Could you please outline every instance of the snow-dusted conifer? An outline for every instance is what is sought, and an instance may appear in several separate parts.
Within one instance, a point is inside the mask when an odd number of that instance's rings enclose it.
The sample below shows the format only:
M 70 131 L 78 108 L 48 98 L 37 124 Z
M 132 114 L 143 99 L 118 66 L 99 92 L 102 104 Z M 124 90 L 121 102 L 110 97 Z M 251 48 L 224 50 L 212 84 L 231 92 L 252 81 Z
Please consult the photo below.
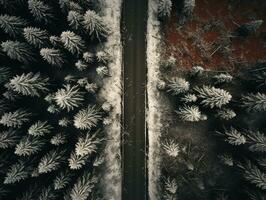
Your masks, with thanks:
M 14 37 L 19 35 L 23 32 L 23 28 L 27 25 L 27 22 L 23 19 L 19 17 L 7 15 L 0 15 L 0 27 L 5 33 L 9 34 L 9 35 Z
M 79 60 L 75 63 L 75 67 L 80 71 L 86 70 L 88 67 L 88 65 L 81 60 Z
M 34 55 L 33 51 L 32 53 L 32 48 L 27 44 L 23 42 L 16 41 L 12 41 L 8 40 L 6 41 L 1 43 L 1 45 L 3 52 L 5 52 L 9 58 L 10 57 L 12 59 L 17 60 L 24 63 L 28 63 L 35 60 Z
M 41 92 L 43 92 L 48 91 L 47 86 L 49 79 L 50 78 L 45 78 L 41 77 L 40 73 L 35 73 L 30 72 L 30 73 L 19 75 L 16 76 L 11 79 L 9 84 L 12 89 L 13 90 L 18 93 L 27 96 L 35 96 L 39 97 Z
M 11 166 L 8 171 L 6 175 L 4 180 L 4 184 L 13 184 L 21 181 L 26 179 L 29 176 L 31 169 L 28 163 L 24 162 L 26 161 L 19 160 L 19 161 L 12 165 Z
M 15 153 L 16 155 L 21 156 L 29 156 L 37 153 L 42 150 L 42 146 L 43 147 L 45 143 L 44 140 L 37 137 L 35 137 L 28 135 L 29 136 L 24 136 L 16 146 Z
M 85 88 L 89 93 L 93 93 L 94 94 L 98 91 L 98 87 L 96 83 L 88 83 L 85 87 Z
M 89 52 L 84 52 L 83 55 L 83 59 L 88 63 L 92 63 L 94 61 L 94 57 L 93 53 Z
M 170 80 L 169 79 L 168 88 L 170 88 L 166 91 L 173 93 L 171 94 L 176 95 L 187 92 L 188 91 L 190 86 L 189 81 L 188 83 L 185 79 L 177 77 L 175 77 Z
M 164 185 L 164 187 L 167 193 L 172 195 L 176 194 L 178 187 L 177 183 L 175 179 L 171 179 L 169 176 L 166 180 L 165 178 Z M 174 199 L 174 196 L 173 197 Z
M 216 84 L 228 83 L 232 82 L 233 78 L 230 74 L 226 74 L 222 73 L 223 74 L 216 75 L 213 77 L 215 85 Z
M 194 9 L 196 5 L 196 1 L 194 0 L 183 0 L 183 6 L 180 19 L 180 24 L 183 24 L 192 17 Z
M 47 109 L 48 112 L 54 114 L 56 114 L 60 112 L 60 109 L 57 105 L 51 104 Z
M 195 77 L 196 76 L 200 76 L 204 73 L 205 69 L 203 67 L 199 66 L 194 66 L 191 68 L 190 75 Z
M 158 9 L 158 16 L 160 19 L 164 19 L 168 17 L 170 17 L 172 9 L 172 1 L 170 0 L 159 0 Z
M 219 157 L 220 160 L 224 165 L 232 167 L 234 165 L 234 161 L 231 155 L 225 154 L 220 156 Z
M 79 139 L 76 145 L 75 146 L 75 151 L 77 155 L 83 156 L 87 155 L 89 156 L 94 153 L 97 152 L 97 146 L 102 143 L 101 142 L 102 140 L 97 137 L 97 131 L 96 133 L 92 135 L 88 132 L 85 136 L 79 138 Z
M 31 13 L 37 21 L 46 23 L 50 23 L 49 22 L 53 16 L 52 14 L 52 10 L 50 6 L 49 6 L 43 2 L 39 0 L 28 0 L 28 7 Z
M 228 104 L 232 98 L 231 94 L 228 92 L 222 89 L 208 86 L 204 85 L 202 88 L 196 87 L 195 90 L 198 94 L 197 96 L 202 99 L 201 104 L 208 107 L 213 108 L 215 107 L 220 108 L 224 105 Z
M 109 75 L 109 69 L 105 66 L 100 66 L 96 68 L 96 70 L 97 74 L 101 77 L 104 77 Z
M 55 47 L 61 46 L 61 41 L 60 37 L 56 36 L 50 36 L 49 39 L 50 43 Z
M 177 110 L 176 112 L 179 116 L 182 121 L 196 122 L 202 120 L 206 120 L 204 115 L 201 114 L 201 112 L 197 106 L 183 106 L 185 107 L 179 108 L 178 112 Z
M 63 31 L 61 35 L 61 40 L 64 45 L 65 48 L 73 54 L 78 54 L 82 52 L 85 47 L 85 43 L 80 36 L 74 33 L 75 32 L 67 31 Z
M 38 200 L 56 200 L 57 198 L 57 196 L 55 192 L 52 187 L 53 186 L 49 186 L 47 187 L 46 187 L 42 189 L 38 198 Z
M 0 67 L 0 84 L 3 84 L 8 81 L 11 76 L 11 72 L 10 68 L 6 67 Z
M 197 96 L 194 94 L 186 94 L 181 98 L 181 102 L 182 101 L 185 103 L 192 103 L 197 101 Z
M 105 51 L 98 51 L 96 54 L 96 59 L 98 63 L 107 64 L 111 59 L 111 58 L 110 54 Z
M 180 151 L 180 147 L 178 143 L 177 143 L 173 140 L 169 140 L 165 141 L 162 145 L 162 147 L 168 156 L 169 155 L 171 157 L 176 158 L 178 155 Z
M 62 144 L 66 143 L 66 137 L 64 133 L 59 133 L 55 135 L 51 138 L 50 143 L 56 146 L 58 146 Z
M 71 10 L 72 11 L 69 11 L 67 18 L 70 27 L 75 30 L 80 30 L 82 27 L 83 20 L 83 16 L 79 13 L 75 11 Z
M 83 156 L 77 155 L 74 151 L 72 154 L 71 152 L 70 158 L 68 160 L 69 164 L 69 168 L 73 170 L 77 170 L 82 168 L 85 165 L 88 158 L 88 155 Z
M 24 28 L 24 36 L 28 43 L 32 44 L 33 45 L 40 48 L 47 44 L 48 40 L 49 40 L 48 33 L 46 30 L 41 30 L 40 28 L 28 27 L 26 28 Z
M 96 127 L 99 121 L 102 117 L 101 114 L 98 109 L 94 106 L 88 106 L 88 107 L 79 111 L 74 117 L 74 126 L 79 129 L 84 130 L 89 130 L 94 127 Z
M 219 119 L 229 120 L 235 117 L 236 115 L 236 114 L 232 109 L 226 108 L 225 109 L 219 110 L 217 111 L 216 116 L 216 117 L 221 118 Z
M 83 94 L 79 89 L 77 85 L 75 86 L 65 85 L 64 88 L 61 89 L 56 92 L 54 98 L 58 106 L 63 109 L 67 109 L 69 111 L 73 110 L 74 108 L 79 107 L 84 99 L 83 96 Z
M 60 166 L 64 160 L 64 152 L 58 149 L 56 150 L 52 150 L 42 157 L 38 166 L 39 174 L 46 173 L 57 170 Z
M 232 126 L 229 130 L 225 130 L 224 133 L 217 132 L 220 134 L 225 136 L 225 141 L 232 145 L 237 146 L 241 145 L 246 143 L 247 141 L 246 137 L 240 132 L 234 128 Z
M 70 183 L 72 178 L 71 174 L 69 170 L 64 170 L 66 171 L 61 171 L 55 178 L 53 182 L 54 188 L 56 190 L 60 190 L 66 188 Z
M 20 138 L 17 132 L 18 131 L 16 131 L 12 129 L 8 129 L 10 130 L 2 131 L 0 134 L 0 149 L 8 149 L 6 148 L 14 147 L 19 140 Z
M 71 121 L 67 118 L 65 117 L 63 118 L 58 121 L 58 125 L 62 127 L 67 127 L 70 123 L 71 125 Z
M 28 130 L 28 134 L 35 136 L 41 136 L 51 133 L 52 126 L 47 123 L 49 122 L 45 121 L 37 121 L 37 122 L 30 126 Z
M 266 95 L 258 92 L 259 93 L 252 93 L 245 95 L 243 95 L 241 101 L 242 99 L 243 107 L 247 109 L 247 111 L 253 111 L 255 112 L 266 111 Z
M 50 64 L 54 66 L 62 67 L 62 66 L 64 63 L 64 59 L 63 55 L 60 50 L 52 48 L 42 48 L 40 51 L 40 55 L 42 56 L 44 60 L 48 62 Z
M 258 131 L 254 132 L 255 131 L 249 131 L 249 134 L 247 135 L 247 139 L 249 146 L 249 150 L 253 152 L 266 152 L 266 136 L 262 133 Z
M 1 124 L 8 127 L 14 127 L 14 128 L 22 126 L 22 125 L 30 120 L 29 118 L 33 115 L 27 111 L 22 109 L 18 109 L 18 110 L 12 112 L 4 113 L 1 118 L 0 120 L 0 124 Z
M 89 196 L 95 186 L 95 185 L 98 181 L 98 178 L 91 174 L 87 171 L 85 171 L 78 179 L 76 183 L 74 185 L 70 193 L 71 199 L 74 200 L 86 200 Z
M 97 38 L 95 39 L 101 40 L 101 38 L 106 38 L 108 34 L 109 30 L 106 24 L 102 18 L 96 12 L 92 10 L 89 10 L 85 13 L 84 18 L 83 25 L 84 27 L 92 38 L 92 39 Z

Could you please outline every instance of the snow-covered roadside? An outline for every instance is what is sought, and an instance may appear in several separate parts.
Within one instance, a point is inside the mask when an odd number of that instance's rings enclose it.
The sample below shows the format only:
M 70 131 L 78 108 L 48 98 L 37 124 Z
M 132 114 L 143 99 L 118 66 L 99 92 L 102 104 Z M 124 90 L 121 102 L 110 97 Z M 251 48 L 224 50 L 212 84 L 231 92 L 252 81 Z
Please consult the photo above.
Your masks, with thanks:
M 158 191 L 159 191 L 158 180 L 160 176 L 160 143 L 159 141 L 162 124 L 160 123 L 162 111 L 163 111 L 160 94 L 157 89 L 156 86 L 159 80 L 159 66 L 160 54 L 159 50 L 160 40 L 160 36 L 159 29 L 160 23 L 157 19 L 157 9 L 158 5 L 157 0 L 149 0 L 148 10 L 147 33 L 147 66 L 148 70 L 147 79 L 147 116 L 148 138 L 149 142 L 148 159 L 148 183 L 149 199 L 156 200 L 160 198 Z
M 121 89 L 122 81 L 122 46 L 120 30 L 120 22 L 121 16 L 122 0 L 106 0 L 104 7 L 104 17 L 111 30 L 111 34 L 108 38 L 105 44 L 104 50 L 110 53 L 112 57 L 112 61 L 108 65 L 110 77 L 105 78 L 103 87 L 100 92 L 100 98 L 107 101 L 111 104 L 113 108 L 110 114 L 109 119 L 111 121 L 110 125 L 106 126 L 105 129 L 107 136 L 107 142 L 105 150 L 105 170 L 101 181 L 104 192 L 105 199 L 112 200 L 121 200 L 121 184 L 122 180 L 121 171 L 121 149 L 120 151 L 121 143 L 121 103 L 122 99 L 121 97 L 122 93 Z

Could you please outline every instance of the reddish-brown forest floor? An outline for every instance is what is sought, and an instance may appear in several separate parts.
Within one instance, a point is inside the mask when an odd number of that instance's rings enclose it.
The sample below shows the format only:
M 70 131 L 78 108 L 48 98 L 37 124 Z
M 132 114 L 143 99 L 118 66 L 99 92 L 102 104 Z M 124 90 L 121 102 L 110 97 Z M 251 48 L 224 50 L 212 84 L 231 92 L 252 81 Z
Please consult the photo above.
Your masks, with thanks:
M 176 6 L 174 7 L 171 19 L 167 21 L 163 31 L 164 33 L 164 44 L 165 46 L 163 54 L 167 57 L 171 55 L 175 57 L 179 67 L 189 68 L 196 65 L 200 65 L 209 69 L 220 69 L 235 70 L 239 68 L 262 60 L 266 60 L 266 3 L 262 0 L 253 1 L 243 0 L 237 4 L 236 0 L 229 2 L 229 0 L 196 0 L 196 9 L 195 7 L 193 18 L 183 26 L 178 25 L 178 18 Z M 230 37 L 232 33 L 238 26 L 240 24 L 259 19 L 264 20 L 264 24 L 257 30 L 257 33 L 246 38 Z

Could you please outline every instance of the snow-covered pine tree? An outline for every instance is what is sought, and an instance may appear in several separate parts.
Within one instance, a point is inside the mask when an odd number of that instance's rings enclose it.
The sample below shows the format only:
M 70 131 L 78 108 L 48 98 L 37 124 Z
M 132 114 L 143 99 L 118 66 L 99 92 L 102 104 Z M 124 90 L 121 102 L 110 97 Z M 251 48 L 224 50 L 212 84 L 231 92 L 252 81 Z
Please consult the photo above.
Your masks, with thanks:
M 96 54 L 96 58 L 97 62 L 102 64 L 106 64 L 111 60 L 111 56 L 108 52 L 104 51 L 98 51 Z
M 215 116 L 223 120 L 229 120 L 235 117 L 236 115 L 236 114 L 232 109 L 226 108 L 224 109 L 218 110 Z
M 52 48 L 43 48 L 40 50 L 40 54 L 44 60 L 48 62 L 50 64 L 54 66 L 62 67 L 62 66 L 64 63 L 64 59 L 63 55 L 60 50 Z
M 90 52 L 84 52 L 83 55 L 83 59 L 88 63 L 92 63 L 94 60 L 94 54 Z
M 243 175 L 246 180 L 253 184 L 260 189 L 265 190 L 266 190 L 266 174 L 262 172 L 259 168 L 250 162 L 248 162 L 246 166 L 241 168 L 243 168 Z
M 99 155 L 101 156 L 97 156 L 94 161 L 93 164 L 94 167 L 98 167 L 102 165 L 104 163 L 105 159 L 103 155 Z
M 75 150 L 76 154 L 80 156 L 84 156 L 88 155 L 88 156 L 92 155 L 92 154 L 97 152 L 98 147 L 97 146 L 101 144 L 102 140 L 97 137 L 97 135 L 99 131 L 98 131 L 92 135 L 88 132 L 85 136 L 80 137 L 78 141 L 75 146 Z
M 31 116 L 33 114 L 27 111 L 22 109 L 19 109 L 12 112 L 4 113 L 1 118 L 0 120 L 0 124 L 1 124 L 8 127 L 14 127 L 14 128 L 22 126 L 25 123 L 29 121 Z
M 171 139 L 169 140 L 165 140 L 167 141 L 163 142 L 162 147 L 164 151 L 165 151 L 168 156 L 175 158 L 178 156 L 180 151 L 180 147 L 178 143 Z
M 56 114 L 60 112 L 60 109 L 57 105 L 51 104 L 47 109 L 48 112 L 54 114 Z
M 64 160 L 65 155 L 64 154 L 65 152 L 61 150 L 57 149 L 56 150 L 52 150 L 43 156 L 40 161 L 38 166 L 38 170 L 40 174 L 46 173 L 57 170 L 61 165 Z
M 99 76 L 103 78 L 104 77 L 109 75 L 109 69 L 105 66 L 100 66 L 96 68 L 96 71 Z
M 221 163 L 227 166 L 233 167 L 232 166 L 234 165 L 234 161 L 231 155 L 226 154 L 218 156 L 220 160 Z
M 53 182 L 54 188 L 56 190 L 60 190 L 66 188 L 70 183 L 72 179 L 72 175 L 70 171 L 68 170 L 63 170 L 65 171 L 61 171 L 55 178 Z
M 34 59 L 35 54 L 33 52 L 31 47 L 27 44 L 23 42 L 7 40 L 7 41 L 1 43 L 2 51 L 6 53 L 8 57 L 9 57 L 12 59 L 17 60 L 26 64 L 32 61 L 35 61 L 35 57 Z
M 47 123 L 49 122 L 45 121 L 37 121 L 37 122 L 30 126 L 28 130 L 28 134 L 35 136 L 41 136 L 51 133 L 52 126 Z
M 54 200 L 58 199 L 58 197 L 54 190 L 53 190 L 52 186 L 47 186 L 49 187 L 44 187 L 41 191 L 37 200 Z
M 177 198 L 175 197 L 177 192 L 178 186 L 176 180 L 169 177 L 168 176 L 165 180 L 164 178 L 164 187 L 165 189 L 164 198 L 170 200 L 174 200 Z
M 52 36 L 49 37 L 49 39 L 50 43 L 54 46 L 52 47 L 61 47 L 62 43 L 61 45 L 61 41 L 60 37 L 52 35 Z
M 26 135 L 28 136 L 24 136 L 16 146 L 15 153 L 16 155 L 21 156 L 29 156 L 37 153 L 42 150 L 43 145 L 44 147 L 45 141 L 43 139 L 36 137 L 32 137 L 34 136 Z
M 49 39 L 48 32 L 46 30 L 42 30 L 39 28 L 32 27 L 28 27 L 23 29 L 24 31 L 24 37 L 28 43 L 35 46 L 36 47 L 40 48 L 44 46 L 48 43 Z
M 50 143 L 56 146 L 58 146 L 62 144 L 65 144 L 66 142 L 66 135 L 63 133 L 59 133 L 55 135 L 51 138 Z
M 11 76 L 12 73 L 11 72 L 10 68 L 6 67 L 0 67 L 0 84 L 3 84 L 7 82 Z
M 241 101 L 242 100 L 243 107 L 247 109 L 247 111 L 253 111 L 255 112 L 266 111 L 266 95 L 258 92 L 259 93 L 251 93 L 246 95 L 242 95 Z
M 187 103 L 192 103 L 197 101 L 197 96 L 194 94 L 185 94 L 181 99 L 182 102 Z
M 102 117 L 101 114 L 98 109 L 94 106 L 88 106 L 88 107 L 79 111 L 74 117 L 74 126 L 78 129 L 85 130 L 89 130 L 94 127 L 96 127 L 99 121 Z
M 73 54 L 81 54 L 85 47 L 85 43 L 82 38 L 78 35 L 71 31 L 63 31 L 61 35 L 61 40 L 64 45 L 65 48 Z
M 10 130 L 2 131 L 0 134 L 0 149 L 6 149 L 12 147 L 14 147 L 17 143 L 19 141 L 20 137 L 17 131 L 13 129 L 8 129 Z
M 77 155 L 74 151 L 72 154 L 71 152 L 70 158 L 68 160 L 69 164 L 69 168 L 73 170 L 77 170 L 82 168 L 86 163 L 88 159 L 88 155 L 83 156 Z
M 77 179 L 77 181 L 74 185 L 70 193 L 71 199 L 74 200 L 86 200 L 89 196 L 93 190 L 93 187 L 94 189 L 96 183 L 98 182 L 98 178 L 91 174 L 90 172 L 86 171 Z
M 199 66 L 193 66 L 191 69 L 190 74 L 192 77 L 201 76 L 202 76 L 205 70 L 203 67 Z
M 52 8 L 43 2 L 39 0 L 28 0 L 28 7 L 31 13 L 38 22 L 43 22 L 47 24 L 47 22 L 48 24 L 53 17 L 52 12 Z
M 4 180 L 4 184 L 13 184 L 21 181 L 26 179 L 30 175 L 31 169 L 31 167 L 28 162 L 21 160 L 19 160 L 10 167 L 6 175 Z
M 79 107 L 84 99 L 83 97 L 83 93 L 79 90 L 79 86 L 77 84 L 76 86 L 64 85 L 64 88 L 60 89 L 55 93 L 55 97 L 54 98 L 58 106 L 63 109 L 67 109 L 67 111 L 70 111 L 77 107 Z
M 7 15 L 0 15 L 0 27 L 3 31 L 11 36 L 16 37 L 14 36 L 18 36 L 23 33 L 23 29 L 27 24 L 26 20 L 23 19 L 19 17 Z
M 78 60 L 75 64 L 75 67 L 80 71 L 86 70 L 88 67 L 88 65 L 84 62 L 82 60 Z
M 67 21 L 68 19 L 69 25 L 70 27 L 75 30 L 78 31 L 82 30 L 83 20 L 83 16 L 79 13 L 75 11 L 72 10 L 68 12 Z
M 224 133 L 216 132 L 219 134 L 224 136 L 225 137 L 225 141 L 232 145 L 237 146 L 241 145 L 246 143 L 247 141 L 246 137 L 242 133 L 235 129 L 236 128 L 231 127 L 230 129 L 224 131 Z
M 176 111 L 176 112 L 182 121 L 196 122 L 201 120 L 205 120 L 208 118 L 204 115 L 202 115 L 202 114 L 198 107 L 196 106 L 185 106 L 180 108 L 178 109 L 180 110 Z
M 182 24 L 182 25 L 188 20 L 192 17 L 194 9 L 196 5 L 196 1 L 194 0 L 183 0 L 183 6 L 180 18 L 180 24 Z
M 101 41 L 101 38 L 106 38 L 109 32 L 109 30 L 106 23 L 104 21 L 96 12 L 92 10 L 88 10 L 83 17 L 83 25 L 87 32 L 88 32 L 92 39 L 96 38 L 97 39 L 100 41 Z
M 40 93 L 48 91 L 47 87 L 49 79 L 49 78 L 42 78 L 39 72 L 34 74 L 35 73 L 30 72 L 30 73 L 19 75 L 14 76 L 11 80 L 10 79 L 9 85 L 12 89 L 13 90 L 18 93 L 27 96 L 35 96 L 40 97 Z
M 214 79 L 214 84 L 217 84 L 228 83 L 232 82 L 233 78 L 230 74 L 227 74 L 223 73 L 221 74 L 216 75 L 212 78 Z
M 158 15 L 159 19 L 164 19 L 170 17 L 172 9 L 172 1 L 170 0 L 159 0 L 158 9 Z
M 182 78 L 176 77 L 175 77 L 171 79 L 167 85 L 167 86 L 169 89 L 168 88 L 167 92 L 171 92 L 174 95 L 179 95 L 179 94 L 187 92 L 189 90 L 190 86 L 189 82 Z
M 96 83 L 88 83 L 85 87 L 86 90 L 90 93 L 94 94 L 98 91 L 98 87 Z
M 266 152 L 266 136 L 262 133 L 258 131 L 248 131 L 247 138 L 247 139 L 249 146 L 249 150 L 253 152 Z
M 67 127 L 70 123 L 71 125 L 71 121 L 67 118 L 65 117 L 63 118 L 58 121 L 58 125 L 62 127 Z
M 232 98 L 231 94 L 228 92 L 222 89 L 208 86 L 205 85 L 201 88 L 197 87 L 194 89 L 198 94 L 197 96 L 202 99 L 201 104 L 202 104 L 207 107 L 213 108 L 215 107 L 220 108 L 224 105 L 228 104 Z

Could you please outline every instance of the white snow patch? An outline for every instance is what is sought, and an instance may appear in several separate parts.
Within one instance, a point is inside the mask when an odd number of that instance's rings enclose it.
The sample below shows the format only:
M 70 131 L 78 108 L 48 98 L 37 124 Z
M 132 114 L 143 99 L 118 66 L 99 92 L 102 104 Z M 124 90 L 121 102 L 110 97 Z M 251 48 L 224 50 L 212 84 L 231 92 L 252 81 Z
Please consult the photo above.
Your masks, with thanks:
M 148 138 L 149 142 L 148 161 L 148 183 L 149 199 L 154 200 L 160 199 L 158 181 L 161 173 L 160 166 L 160 143 L 159 139 L 161 134 L 161 130 L 162 126 L 161 121 L 161 117 L 163 110 L 161 100 L 161 96 L 156 86 L 159 81 L 159 66 L 160 54 L 159 50 L 160 40 L 160 35 L 159 31 L 160 27 L 160 23 L 157 19 L 158 0 L 149 0 L 148 10 L 147 33 L 147 66 L 148 70 L 147 79 L 147 96 L 148 100 L 147 104 L 147 116 Z
M 122 92 L 121 88 L 122 84 L 122 46 L 120 28 L 121 10 L 122 4 L 121 0 L 105 0 L 104 10 L 104 16 L 105 20 L 109 26 L 111 33 L 104 45 L 104 50 L 108 52 L 112 56 L 112 60 L 108 65 L 110 77 L 105 78 L 103 87 L 100 92 L 100 98 L 101 98 L 111 104 L 113 108 L 108 119 L 113 123 L 106 126 L 105 129 L 107 136 L 107 142 L 105 150 L 105 170 L 101 181 L 104 192 L 105 199 L 112 200 L 121 200 L 121 185 L 122 181 L 121 168 L 121 149 L 120 151 L 121 143 L 121 112 Z

